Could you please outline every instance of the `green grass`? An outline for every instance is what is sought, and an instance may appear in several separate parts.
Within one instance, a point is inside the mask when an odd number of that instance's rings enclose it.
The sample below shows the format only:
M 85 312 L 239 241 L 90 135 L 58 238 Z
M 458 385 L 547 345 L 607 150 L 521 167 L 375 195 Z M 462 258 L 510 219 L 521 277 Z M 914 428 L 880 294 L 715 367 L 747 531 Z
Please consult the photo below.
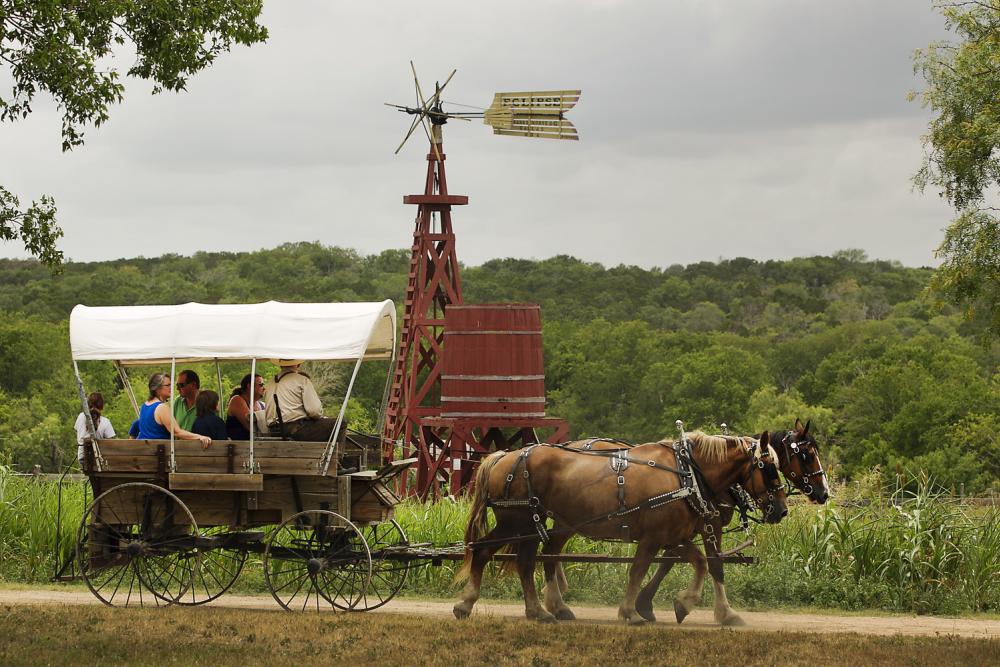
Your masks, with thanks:
M 1000 613 L 1000 511 L 994 507 L 962 507 L 936 494 L 928 483 L 921 481 L 913 492 L 869 495 L 864 504 L 815 506 L 796 503 L 781 525 L 755 527 L 754 566 L 727 566 L 726 583 L 731 603 L 738 608 L 814 607 L 848 610 L 875 609 L 886 611 L 945 614 Z M 0 580 L 19 583 L 45 583 L 55 570 L 57 484 L 12 475 L 0 466 Z M 411 542 L 429 542 L 440 547 L 461 541 L 470 504 L 466 500 L 425 505 L 406 501 L 397 508 L 396 517 Z M 618 604 L 623 593 L 627 565 L 565 564 L 570 586 L 568 603 Z M 458 563 L 446 560 L 442 565 L 413 568 L 403 594 L 430 598 L 453 597 L 459 588 L 452 580 Z M 64 485 L 61 557 L 70 555 L 84 504 L 84 483 Z M 516 577 L 502 576 L 492 564 L 484 579 L 484 596 L 496 599 L 519 599 L 521 590 Z M 673 596 L 690 581 L 690 567 L 675 566 L 661 588 L 657 606 L 669 609 Z M 266 593 L 260 560 L 252 556 L 233 592 Z M 573 538 L 567 551 L 629 555 L 632 546 Z M 730 545 L 743 540 L 741 532 L 726 536 Z M 711 585 L 706 582 L 706 601 L 711 597 Z

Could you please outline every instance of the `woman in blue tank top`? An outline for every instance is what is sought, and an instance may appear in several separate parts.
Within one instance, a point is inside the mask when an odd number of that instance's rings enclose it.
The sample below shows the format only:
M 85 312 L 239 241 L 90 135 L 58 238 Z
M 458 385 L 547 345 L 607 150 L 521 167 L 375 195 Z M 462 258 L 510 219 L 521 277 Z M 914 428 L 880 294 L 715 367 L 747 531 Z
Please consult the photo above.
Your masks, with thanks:
M 206 449 L 211 443 L 211 438 L 193 433 L 180 428 L 174 419 L 167 402 L 171 394 L 172 389 L 170 376 L 162 373 L 154 373 L 149 380 L 149 398 L 140 408 L 138 423 L 139 432 L 138 439 L 169 439 L 171 425 L 176 438 L 188 440 L 199 440 Z

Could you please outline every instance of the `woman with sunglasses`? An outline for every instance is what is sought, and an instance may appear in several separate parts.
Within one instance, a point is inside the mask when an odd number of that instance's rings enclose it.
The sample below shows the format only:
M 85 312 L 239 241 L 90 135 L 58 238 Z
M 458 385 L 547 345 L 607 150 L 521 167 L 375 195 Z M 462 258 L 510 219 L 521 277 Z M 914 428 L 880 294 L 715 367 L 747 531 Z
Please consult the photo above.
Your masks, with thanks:
M 141 407 L 138 422 L 139 431 L 137 439 L 169 439 L 171 427 L 176 438 L 188 440 L 199 440 L 205 449 L 211 445 L 211 438 L 193 433 L 181 428 L 173 417 L 168 402 L 171 392 L 171 379 L 169 375 L 162 373 L 154 373 L 149 380 L 149 397 Z
M 264 385 L 262 376 L 246 374 L 241 380 L 239 387 L 234 389 L 227 407 L 227 417 L 226 426 L 229 437 L 234 440 L 250 440 L 250 420 L 255 412 L 264 409 L 264 403 L 260 400 L 264 394 Z

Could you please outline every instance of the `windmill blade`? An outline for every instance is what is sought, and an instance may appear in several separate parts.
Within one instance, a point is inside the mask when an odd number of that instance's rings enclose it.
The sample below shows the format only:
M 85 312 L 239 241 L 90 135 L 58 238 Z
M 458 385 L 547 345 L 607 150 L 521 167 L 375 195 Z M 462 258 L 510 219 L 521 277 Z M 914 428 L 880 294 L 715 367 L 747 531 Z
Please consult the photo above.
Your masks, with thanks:
M 434 143 L 431 132 L 427 129 L 425 120 L 430 107 L 424 100 L 413 61 L 410 61 L 411 68 L 414 78 L 415 86 L 418 98 L 421 103 L 421 113 L 417 118 L 423 128 L 425 133 L 438 161 L 441 162 L 441 156 L 436 144 Z
M 425 134 L 434 152 L 436 158 L 439 163 L 442 162 L 442 158 L 438 148 L 438 145 L 434 142 L 432 132 L 428 129 L 426 121 L 426 114 L 422 114 L 419 118 Z
M 424 114 L 429 108 L 424 99 L 420 86 L 414 64 L 411 59 L 410 64 L 414 79 L 417 96 Z
M 439 98 L 440 94 L 448 84 L 456 73 L 458 69 L 453 69 L 453 70 L 442 85 L 436 87 L 435 94 L 433 100 L 434 104 L 430 105 L 433 106 L 437 103 Z
M 415 115 L 410 127 L 404 138 L 401 143 L 396 149 L 394 154 L 398 154 L 404 145 L 413 133 L 417 125 L 421 119 L 421 115 Z

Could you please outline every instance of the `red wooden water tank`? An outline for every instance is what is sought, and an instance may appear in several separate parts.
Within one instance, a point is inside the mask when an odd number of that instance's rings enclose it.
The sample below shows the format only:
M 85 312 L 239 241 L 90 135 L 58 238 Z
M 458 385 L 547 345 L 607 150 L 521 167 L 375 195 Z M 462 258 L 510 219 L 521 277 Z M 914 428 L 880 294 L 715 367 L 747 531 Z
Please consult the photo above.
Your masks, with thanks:
M 545 390 L 540 306 L 535 304 L 512 304 L 450 305 L 446 308 L 441 396 L 441 417 L 542 417 L 545 413 Z

